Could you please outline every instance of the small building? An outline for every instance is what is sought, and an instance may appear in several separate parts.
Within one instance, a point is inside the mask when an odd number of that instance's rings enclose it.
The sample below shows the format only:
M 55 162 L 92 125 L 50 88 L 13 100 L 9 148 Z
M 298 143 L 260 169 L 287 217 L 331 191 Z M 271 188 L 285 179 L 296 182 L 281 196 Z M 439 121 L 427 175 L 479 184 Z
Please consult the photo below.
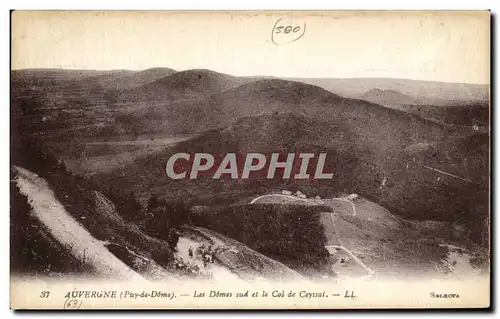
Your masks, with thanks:
M 354 193 L 349 195 L 345 198 L 348 200 L 351 200 L 352 201 L 358 198 L 359 196 L 356 194 Z

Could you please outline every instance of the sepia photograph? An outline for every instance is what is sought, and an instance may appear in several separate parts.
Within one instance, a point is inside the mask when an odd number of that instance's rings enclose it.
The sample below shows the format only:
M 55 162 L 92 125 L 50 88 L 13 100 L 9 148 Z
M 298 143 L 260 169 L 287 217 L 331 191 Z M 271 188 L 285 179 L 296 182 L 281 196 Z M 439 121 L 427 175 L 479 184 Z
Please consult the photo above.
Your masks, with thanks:
M 490 11 L 11 11 L 10 125 L 10 265 L 11 309 L 319 309 L 490 308 L 490 181 L 491 102 L 490 85 Z

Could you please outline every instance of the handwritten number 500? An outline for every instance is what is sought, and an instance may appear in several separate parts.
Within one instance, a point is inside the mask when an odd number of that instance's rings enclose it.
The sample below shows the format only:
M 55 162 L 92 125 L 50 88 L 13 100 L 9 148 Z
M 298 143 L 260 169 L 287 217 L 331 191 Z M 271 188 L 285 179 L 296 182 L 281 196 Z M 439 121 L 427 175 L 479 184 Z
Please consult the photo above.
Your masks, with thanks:
M 300 26 L 295 26 L 293 29 L 292 26 L 288 26 L 284 27 L 285 26 L 278 26 L 280 27 L 276 27 L 276 34 L 277 34 L 281 33 L 283 29 L 284 29 L 283 33 L 287 34 L 291 32 L 295 33 L 299 31 L 300 31 Z
M 304 22 L 303 26 L 284 24 L 285 25 L 279 25 L 282 19 L 278 19 L 275 23 L 272 30 L 271 35 L 271 40 L 275 45 L 279 45 L 294 42 L 298 40 L 305 34 L 306 29 L 306 25 Z

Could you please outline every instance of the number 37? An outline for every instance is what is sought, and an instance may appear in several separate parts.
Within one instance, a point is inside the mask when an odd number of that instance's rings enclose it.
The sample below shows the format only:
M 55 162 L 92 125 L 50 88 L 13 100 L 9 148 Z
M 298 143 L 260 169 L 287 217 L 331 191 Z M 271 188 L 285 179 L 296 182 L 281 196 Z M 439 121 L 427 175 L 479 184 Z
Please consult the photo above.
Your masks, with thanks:
M 50 291 L 42 291 L 40 295 L 40 298 L 48 298 L 50 294 Z

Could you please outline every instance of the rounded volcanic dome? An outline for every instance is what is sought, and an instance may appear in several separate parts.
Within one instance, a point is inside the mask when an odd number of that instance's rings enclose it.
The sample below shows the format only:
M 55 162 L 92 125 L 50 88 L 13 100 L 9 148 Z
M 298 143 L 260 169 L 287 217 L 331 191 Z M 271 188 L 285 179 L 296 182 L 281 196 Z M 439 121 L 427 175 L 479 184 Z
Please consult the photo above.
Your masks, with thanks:
M 320 97 L 326 97 L 341 98 L 341 97 L 318 86 L 286 80 L 278 79 L 265 79 L 242 85 L 233 90 L 246 90 L 252 92 L 267 92 L 276 93 L 285 96 L 293 96 L 317 98 Z

